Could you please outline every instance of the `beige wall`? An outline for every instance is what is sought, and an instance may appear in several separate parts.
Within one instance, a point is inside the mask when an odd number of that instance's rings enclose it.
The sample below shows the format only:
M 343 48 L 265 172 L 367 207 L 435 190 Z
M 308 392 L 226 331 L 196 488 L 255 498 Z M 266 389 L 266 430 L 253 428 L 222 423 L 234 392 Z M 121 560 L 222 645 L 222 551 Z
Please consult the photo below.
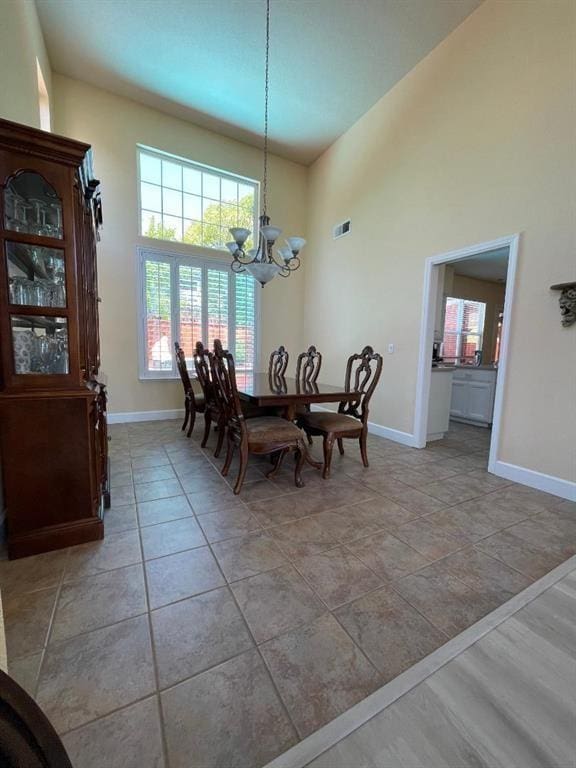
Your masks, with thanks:
M 396 344 L 395 354 L 386 354 L 382 380 L 373 402 L 373 422 L 412 434 L 425 257 L 522 232 L 511 329 L 510 368 L 505 394 L 499 460 L 567 479 L 574 479 L 576 418 L 575 393 L 576 331 L 560 327 L 557 296 L 548 289 L 552 283 L 575 278 L 575 163 L 574 34 L 576 6 L 572 0 L 509 2 L 488 0 L 365 115 L 312 166 L 310 175 L 309 242 L 305 292 L 305 339 L 315 342 L 324 355 L 324 379 L 340 380 L 346 356 L 368 342 L 384 353 L 389 342 Z M 351 235 L 333 242 L 332 225 L 348 217 L 353 221 Z
M 182 407 L 181 384 L 173 381 L 142 381 L 138 380 L 136 248 L 139 244 L 163 248 L 163 243 L 138 237 L 136 144 L 140 143 L 255 179 L 260 179 L 262 171 L 262 151 L 218 135 L 134 102 L 59 75 L 53 75 L 55 131 L 88 142 L 93 146 L 96 173 L 102 181 L 104 227 L 98 252 L 101 323 L 102 369 L 108 375 L 111 412 L 162 410 Z M 302 331 L 303 270 L 286 280 L 278 278 L 262 290 L 261 317 L 261 348 L 265 358 L 275 345 L 283 344 L 293 353 L 298 352 Z M 272 156 L 269 165 L 269 212 L 274 223 L 282 226 L 286 234 L 304 234 L 307 186 L 307 169 L 297 164 Z M 195 249 L 204 255 L 215 255 L 211 250 Z M 169 244 L 167 248 L 174 250 L 179 245 Z
M 34 2 L 30 0 L 0 0 L 0 117 L 40 128 L 37 69 L 36 58 L 40 64 L 49 95 L 51 95 L 51 71 Z
M 454 267 L 446 264 L 444 284 L 444 296 L 482 302 L 486 304 L 483 338 L 483 364 L 493 362 L 496 342 L 496 325 L 498 313 L 503 310 L 505 295 L 505 284 L 454 274 Z

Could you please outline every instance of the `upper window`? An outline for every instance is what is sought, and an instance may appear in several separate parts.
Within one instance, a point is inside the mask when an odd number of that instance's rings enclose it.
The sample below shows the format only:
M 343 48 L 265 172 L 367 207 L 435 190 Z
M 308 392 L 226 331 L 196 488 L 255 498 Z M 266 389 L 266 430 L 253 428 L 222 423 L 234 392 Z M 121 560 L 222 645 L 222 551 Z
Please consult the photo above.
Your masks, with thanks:
M 229 229 L 233 227 L 243 227 L 257 232 L 257 182 L 139 146 L 140 232 L 142 236 L 164 240 L 181 242 L 203 247 L 222 249 L 231 239 Z
M 446 307 L 444 327 L 443 350 L 443 359 L 467 362 L 474 360 L 476 351 L 482 350 L 486 303 L 458 298 L 448 297 L 446 301 Z
M 238 373 L 252 371 L 256 368 L 258 296 L 254 279 L 248 273 L 234 274 L 228 264 L 210 257 L 203 258 L 140 248 L 140 374 L 141 378 L 171 378 L 177 376 L 173 342 L 178 341 L 184 350 L 189 371 L 194 372 L 193 355 L 196 342 L 201 341 L 209 350 L 217 338 L 233 353 Z

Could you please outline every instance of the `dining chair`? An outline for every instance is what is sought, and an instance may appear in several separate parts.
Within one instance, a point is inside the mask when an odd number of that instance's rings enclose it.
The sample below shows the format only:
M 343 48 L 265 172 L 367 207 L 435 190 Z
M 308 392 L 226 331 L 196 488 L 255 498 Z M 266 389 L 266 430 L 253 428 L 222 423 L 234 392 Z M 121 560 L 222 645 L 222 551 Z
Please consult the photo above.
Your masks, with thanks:
M 227 452 L 225 462 L 221 472 L 224 477 L 228 475 L 235 449 L 238 448 L 240 453 L 240 465 L 237 479 L 234 488 L 234 494 L 238 495 L 242 487 L 250 454 L 275 454 L 274 466 L 265 476 L 272 477 L 276 474 L 287 451 L 296 451 L 295 474 L 295 484 L 298 488 L 304 486 L 301 474 L 302 467 L 307 455 L 307 448 L 301 430 L 292 422 L 277 416 L 259 416 L 247 419 L 243 413 L 236 381 L 234 359 L 231 353 L 220 346 L 215 345 L 214 352 L 210 357 L 215 381 L 226 413 L 227 427 Z
M 356 392 L 359 396 L 350 402 L 340 402 L 337 413 L 331 412 L 313 412 L 304 414 L 297 420 L 308 436 L 323 436 L 324 465 L 323 478 L 329 477 L 332 457 L 333 444 L 337 440 L 340 453 L 344 453 L 343 438 L 358 439 L 364 467 L 368 467 L 367 443 L 369 403 L 381 375 L 383 359 L 379 353 L 375 353 L 371 346 L 365 346 L 361 353 L 352 355 L 348 360 L 346 369 L 345 386 L 346 392 Z
M 201 413 L 205 412 L 206 403 L 204 394 L 199 394 L 194 392 L 187 368 L 186 360 L 184 351 L 177 341 L 175 344 L 176 361 L 179 374 L 183 385 L 185 396 L 185 418 L 181 429 L 184 431 L 190 421 L 187 437 L 191 436 L 194 426 L 197 412 Z
M 317 350 L 315 346 L 311 345 L 306 352 L 302 352 L 297 358 L 296 373 L 296 379 L 298 387 L 303 391 L 309 390 L 316 383 L 322 364 L 322 355 Z M 297 424 L 299 418 L 307 413 L 311 410 L 309 404 L 296 406 L 295 412 Z M 311 435 L 307 435 L 308 444 L 312 446 L 313 442 Z
M 271 379 L 275 379 L 284 377 L 289 361 L 289 354 L 285 347 L 282 344 L 278 349 L 273 351 L 270 356 L 268 372 Z
M 217 391 L 212 379 L 209 353 L 205 348 L 202 342 L 198 341 L 195 346 L 194 361 L 197 377 L 204 394 L 205 404 L 204 416 L 205 420 L 205 425 L 203 438 L 201 442 L 201 447 L 205 447 L 209 437 L 212 423 L 214 423 L 219 431 L 217 444 L 214 456 L 219 457 L 224 438 L 225 426 L 225 421 L 224 414 L 219 404 Z

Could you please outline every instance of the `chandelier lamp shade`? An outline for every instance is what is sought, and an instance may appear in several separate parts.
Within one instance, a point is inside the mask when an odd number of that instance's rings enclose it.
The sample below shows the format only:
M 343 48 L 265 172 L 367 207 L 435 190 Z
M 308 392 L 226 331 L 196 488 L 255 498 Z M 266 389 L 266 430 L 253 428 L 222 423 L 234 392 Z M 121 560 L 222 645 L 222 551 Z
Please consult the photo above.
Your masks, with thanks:
M 262 213 L 259 218 L 259 229 L 256 247 L 246 250 L 245 246 L 251 234 L 249 229 L 238 227 L 229 230 L 233 240 L 226 245 L 232 255 L 231 270 L 237 273 L 247 271 L 263 286 L 277 276 L 287 277 L 301 265 L 299 254 L 307 241 L 300 237 L 290 237 L 285 239 L 286 246 L 277 248 L 275 256 L 274 249 L 276 242 L 282 233 L 281 228 L 271 225 L 267 210 L 268 142 L 269 73 L 270 7 L 270 0 L 266 0 L 266 36 L 264 114 L 264 167 L 262 189 Z

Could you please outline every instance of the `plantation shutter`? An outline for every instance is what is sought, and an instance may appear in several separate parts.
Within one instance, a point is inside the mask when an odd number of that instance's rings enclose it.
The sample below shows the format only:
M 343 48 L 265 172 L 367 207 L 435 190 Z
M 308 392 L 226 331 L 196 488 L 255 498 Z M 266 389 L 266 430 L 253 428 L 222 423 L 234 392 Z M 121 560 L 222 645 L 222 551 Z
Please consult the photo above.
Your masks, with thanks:
M 202 300 L 203 296 L 202 283 L 202 268 L 198 267 L 180 264 L 178 277 L 179 295 L 179 343 L 184 350 L 187 363 L 191 364 L 196 342 L 203 341 L 202 318 Z
M 230 270 L 208 268 L 206 282 L 207 328 L 207 340 L 203 343 L 211 349 L 215 339 L 220 339 L 224 348 L 228 348 L 229 344 L 229 284 Z
M 172 335 L 171 326 L 172 320 L 171 267 L 169 262 L 149 259 L 145 261 L 145 288 L 146 304 L 144 321 L 145 325 L 144 331 L 147 368 L 151 371 L 172 369 Z
M 242 273 L 235 276 L 235 362 L 237 370 L 242 371 L 253 369 L 256 353 L 256 324 L 255 301 L 255 281 L 248 273 Z

